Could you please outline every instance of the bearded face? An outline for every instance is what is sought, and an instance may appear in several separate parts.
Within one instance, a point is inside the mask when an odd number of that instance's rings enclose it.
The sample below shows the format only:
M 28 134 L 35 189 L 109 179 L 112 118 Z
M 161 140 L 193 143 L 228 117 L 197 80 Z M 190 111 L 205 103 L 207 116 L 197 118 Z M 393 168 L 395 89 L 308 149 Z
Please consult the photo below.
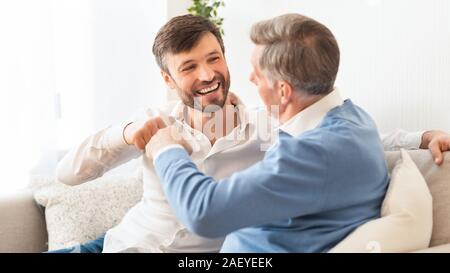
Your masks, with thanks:
M 180 98 L 184 104 L 192 108 L 205 112 L 213 112 L 223 107 L 226 101 L 230 85 L 230 76 L 225 58 L 222 52 L 220 45 L 214 35 L 210 33 L 206 33 L 200 39 L 195 47 L 188 51 L 175 54 L 167 54 L 166 59 L 169 73 L 162 72 L 164 79 L 170 88 L 176 90 Z
M 200 111 L 205 112 L 215 112 L 218 108 L 222 108 L 226 101 L 229 90 L 230 84 L 230 76 L 228 72 L 225 76 L 215 71 L 215 76 L 211 81 L 205 82 L 195 82 L 193 86 L 185 90 L 181 89 L 181 87 L 176 84 L 176 89 L 179 96 L 182 101 L 185 105 Z

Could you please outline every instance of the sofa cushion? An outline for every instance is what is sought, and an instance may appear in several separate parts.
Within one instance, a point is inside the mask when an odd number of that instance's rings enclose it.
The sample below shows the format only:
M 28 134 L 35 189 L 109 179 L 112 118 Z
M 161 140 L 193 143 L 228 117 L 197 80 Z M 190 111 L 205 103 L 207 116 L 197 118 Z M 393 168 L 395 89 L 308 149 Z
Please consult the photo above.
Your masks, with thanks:
M 421 174 L 407 152 L 403 150 L 401 152 L 401 159 L 397 161 L 391 175 L 391 179 L 389 185 L 381 210 L 381 218 L 375 219 L 364 224 L 359 227 L 335 247 L 330 252 L 406 252 L 423 249 L 428 247 L 430 240 L 432 228 L 432 198 L 425 181 Z
M 413 150 L 408 152 L 412 159 L 424 177 L 432 196 L 433 202 L 433 229 L 430 243 L 430 247 L 446 244 L 450 244 L 450 163 L 450 153 L 448 152 L 444 154 L 444 162 L 441 166 L 437 166 L 433 161 L 431 154 L 428 150 Z M 394 167 L 394 163 L 400 156 L 399 152 L 387 152 L 386 157 L 390 171 Z
M 140 170 L 130 175 L 117 175 L 105 176 L 77 186 L 67 186 L 57 181 L 53 178 L 35 177 L 32 181 L 30 186 L 34 193 L 34 197 L 37 203 L 45 207 L 45 216 L 48 234 L 48 244 L 49 250 L 55 250 L 69 247 L 95 239 L 119 223 L 127 211 L 142 199 L 142 173 Z

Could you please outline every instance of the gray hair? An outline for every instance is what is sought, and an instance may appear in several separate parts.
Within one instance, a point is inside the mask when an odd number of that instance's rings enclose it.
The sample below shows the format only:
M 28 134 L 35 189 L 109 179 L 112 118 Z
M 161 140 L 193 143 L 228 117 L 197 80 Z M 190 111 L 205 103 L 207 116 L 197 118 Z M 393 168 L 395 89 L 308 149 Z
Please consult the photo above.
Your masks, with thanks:
M 329 29 L 320 23 L 308 17 L 298 14 L 287 14 L 256 23 L 251 30 L 251 39 L 255 44 L 265 46 L 259 61 L 259 65 L 264 74 L 268 77 L 270 81 L 284 80 L 290 83 L 295 90 L 312 95 L 324 95 L 330 93 L 333 89 L 338 70 L 340 54 L 338 45 L 335 38 Z

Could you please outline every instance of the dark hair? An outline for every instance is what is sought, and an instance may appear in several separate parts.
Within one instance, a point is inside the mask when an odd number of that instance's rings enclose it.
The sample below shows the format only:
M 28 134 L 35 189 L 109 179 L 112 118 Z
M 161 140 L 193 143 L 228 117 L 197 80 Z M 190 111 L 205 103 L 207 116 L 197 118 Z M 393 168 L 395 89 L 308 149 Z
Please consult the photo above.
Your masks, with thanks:
M 333 89 L 339 66 L 340 52 L 337 42 L 333 34 L 327 27 L 312 19 L 299 14 L 286 14 L 272 19 L 259 22 L 252 27 L 251 34 L 251 40 L 256 44 L 265 46 L 263 53 L 260 58 L 259 63 L 260 68 L 271 81 L 278 80 L 285 80 L 291 84 L 297 90 L 312 95 L 322 95 L 330 93 Z
M 165 59 L 166 53 L 175 54 L 191 50 L 195 46 L 205 33 L 209 32 L 213 34 L 219 43 L 223 53 L 225 53 L 225 50 L 222 38 L 219 30 L 216 25 L 206 18 L 201 16 L 196 16 L 188 14 L 188 15 L 177 16 L 168 21 L 158 32 L 154 41 L 153 48 L 153 53 L 160 68 L 165 72 L 169 73 Z

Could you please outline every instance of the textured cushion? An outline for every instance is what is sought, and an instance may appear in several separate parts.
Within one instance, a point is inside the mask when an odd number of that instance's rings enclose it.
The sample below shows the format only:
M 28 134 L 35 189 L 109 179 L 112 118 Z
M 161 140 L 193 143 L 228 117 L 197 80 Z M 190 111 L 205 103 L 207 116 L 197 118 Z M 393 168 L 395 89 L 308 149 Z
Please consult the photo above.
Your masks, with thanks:
M 425 179 L 433 199 L 433 229 L 430 243 L 430 247 L 446 244 L 450 244 L 450 153 L 448 152 L 444 154 L 444 162 L 441 166 L 437 166 L 432 160 L 431 153 L 427 150 L 417 150 L 413 151 L 408 151 L 411 157 L 421 172 Z M 395 161 L 400 157 L 399 152 L 387 152 L 386 157 L 389 168 L 392 169 Z
M 68 186 L 58 182 L 53 178 L 35 177 L 30 186 L 34 192 L 34 196 L 37 203 L 45 207 L 45 214 L 48 234 L 49 246 L 49 250 L 55 250 L 72 246 L 92 240 L 103 234 L 109 229 L 118 224 L 128 210 L 138 202 L 142 197 L 142 172 L 138 170 L 136 173 L 127 176 L 121 175 L 105 176 L 78 186 Z
M 432 199 L 426 183 L 420 172 L 406 151 L 401 150 L 401 158 L 396 164 L 392 171 L 390 183 L 384 200 L 382 205 L 381 216 L 383 217 L 368 222 L 358 228 L 334 248 L 330 252 L 406 252 L 423 249 L 428 247 L 430 241 L 432 228 Z

